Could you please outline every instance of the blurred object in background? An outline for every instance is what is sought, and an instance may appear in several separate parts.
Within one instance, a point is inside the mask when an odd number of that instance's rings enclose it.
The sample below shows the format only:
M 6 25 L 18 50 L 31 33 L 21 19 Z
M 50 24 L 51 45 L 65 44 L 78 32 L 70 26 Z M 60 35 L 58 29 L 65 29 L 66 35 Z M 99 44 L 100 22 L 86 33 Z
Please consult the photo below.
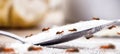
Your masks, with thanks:
M 48 6 L 46 1 L 44 0 L 13 0 L 12 10 L 11 8 L 10 12 L 11 10 L 10 15 L 10 20 L 9 18 L 10 22 L 10 26 L 13 28 L 16 27 L 20 28 L 18 27 L 23 28 L 28 27 L 26 28 L 31 27 L 38 25 L 38 23 L 42 21 L 42 19 L 48 8 L 47 6 Z
M 9 25 L 8 19 L 9 21 L 8 16 L 9 18 L 8 14 L 9 16 L 9 11 L 11 4 L 12 0 L 0 0 L 0 27 L 8 27 Z
M 34 27 L 39 25 L 39 24 L 43 26 L 48 25 L 46 26 L 58 25 L 62 25 L 64 22 L 64 0 L 0 0 L 0 27 L 7 28 L 29 28 Z
M 64 24 L 65 16 L 65 10 L 66 6 L 65 1 L 67 0 L 47 0 L 49 1 L 48 4 L 48 11 L 44 17 L 44 20 L 42 24 L 43 27 L 50 27 L 56 25 L 63 25 Z
M 64 24 L 64 18 L 65 20 L 64 15 L 65 14 L 61 11 L 51 11 L 49 12 L 45 15 L 45 19 L 42 24 L 41 26 L 44 27 L 51 27 L 56 25 L 59 26 L 63 24 Z
M 79 21 L 88 20 L 92 18 L 93 17 L 97 17 L 103 19 L 118 19 L 120 18 L 119 13 L 120 15 L 120 8 L 119 3 L 120 1 L 118 0 L 74 0 L 76 1 L 72 0 L 0 0 L 0 27 L 15 28 L 29 28 L 34 27 L 39 25 L 43 27 L 50 27 L 54 25 L 63 25 L 65 23 L 73 23 Z
M 65 20 L 70 20 L 66 22 L 70 23 L 82 20 L 88 20 L 92 18 L 93 17 L 98 17 L 102 19 L 119 19 L 120 17 L 120 0 L 68 0 L 69 4 L 68 2 L 68 7 L 69 7 L 67 12 L 68 14 L 67 19 Z

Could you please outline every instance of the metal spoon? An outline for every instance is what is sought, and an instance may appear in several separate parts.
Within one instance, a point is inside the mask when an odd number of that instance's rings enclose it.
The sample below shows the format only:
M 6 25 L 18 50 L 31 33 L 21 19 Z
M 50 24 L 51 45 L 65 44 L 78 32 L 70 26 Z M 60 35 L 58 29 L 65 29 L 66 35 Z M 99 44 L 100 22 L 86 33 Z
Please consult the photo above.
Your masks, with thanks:
M 0 31 L 0 35 L 1 35 L 14 39 L 19 41 L 24 44 L 25 43 L 26 43 L 25 39 L 20 37 L 20 36 L 14 34 L 9 32 L 4 31 Z
M 118 23 L 120 21 L 113 21 L 107 24 L 101 25 L 91 28 L 84 30 L 72 33 L 65 35 L 62 36 L 62 37 L 50 40 L 38 43 L 33 44 L 36 45 L 40 45 L 45 46 L 50 45 L 57 44 L 65 42 L 76 39 L 77 38 L 87 35 L 86 33 L 89 31 L 91 31 L 90 34 L 92 34 L 99 31 L 105 27 L 112 24 Z M 24 44 L 25 43 L 27 43 L 24 38 L 20 37 L 19 36 L 12 33 L 7 32 L 3 31 L 0 31 L 0 35 L 1 35 L 12 38 L 19 41 Z

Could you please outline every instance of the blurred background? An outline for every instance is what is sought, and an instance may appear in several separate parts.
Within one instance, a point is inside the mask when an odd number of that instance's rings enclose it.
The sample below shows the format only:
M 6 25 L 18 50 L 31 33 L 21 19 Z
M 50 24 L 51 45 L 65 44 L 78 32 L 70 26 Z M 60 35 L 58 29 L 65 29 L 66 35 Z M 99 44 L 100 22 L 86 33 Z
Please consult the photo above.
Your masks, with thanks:
M 120 1 L 118 0 L 89 0 L 91 1 L 87 0 L 57 0 L 58 1 L 54 0 L 0 0 L 0 27 L 3 28 L 30 28 L 34 27 L 39 26 L 43 27 L 46 26 L 50 27 L 54 25 L 62 25 L 68 23 L 73 23 L 78 21 L 89 20 L 93 17 L 98 17 L 102 19 L 118 19 L 120 18 L 119 14 L 120 14 L 119 8 L 120 10 L 119 3 Z
M 69 0 L 68 6 L 69 6 L 68 10 L 69 8 L 68 12 L 69 16 L 67 16 L 67 20 L 69 20 L 71 22 L 75 22 L 81 20 L 89 20 L 93 17 L 98 17 L 102 19 L 110 19 L 108 20 L 115 19 L 119 19 L 120 18 L 119 13 L 120 15 L 120 5 L 119 7 L 120 3 L 119 4 L 120 1 L 118 0 L 74 0 L 76 1 L 72 0 Z M 73 19 L 74 17 L 74 21 Z

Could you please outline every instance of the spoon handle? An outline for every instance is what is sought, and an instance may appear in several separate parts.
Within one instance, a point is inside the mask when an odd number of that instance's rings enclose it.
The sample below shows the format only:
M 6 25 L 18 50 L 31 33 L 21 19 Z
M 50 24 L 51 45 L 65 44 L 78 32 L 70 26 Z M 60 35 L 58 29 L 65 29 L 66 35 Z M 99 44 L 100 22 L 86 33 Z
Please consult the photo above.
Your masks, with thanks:
M 0 35 L 1 35 L 14 39 L 19 41 L 24 44 L 25 43 L 26 43 L 25 39 L 20 37 L 19 36 L 12 33 L 7 32 L 5 31 L 1 31 L 0 29 Z

